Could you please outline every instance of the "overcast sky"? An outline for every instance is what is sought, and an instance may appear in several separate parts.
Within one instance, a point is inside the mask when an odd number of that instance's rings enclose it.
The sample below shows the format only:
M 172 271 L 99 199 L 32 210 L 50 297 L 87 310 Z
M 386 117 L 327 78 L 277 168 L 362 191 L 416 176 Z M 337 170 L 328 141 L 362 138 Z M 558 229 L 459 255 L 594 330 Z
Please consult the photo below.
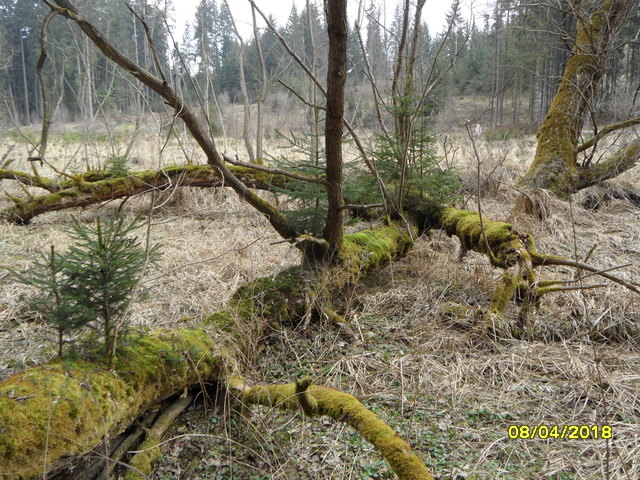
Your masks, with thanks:
M 279 26 L 283 26 L 287 20 L 293 3 L 295 2 L 299 13 L 304 7 L 306 0 L 257 0 L 256 4 L 267 15 L 272 14 L 276 19 Z M 445 16 L 451 5 L 451 0 L 427 0 L 422 18 L 427 22 L 431 34 L 440 32 L 444 26 Z M 251 11 L 249 2 L 245 0 L 229 0 L 230 9 L 242 34 L 245 38 L 251 35 L 252 28 L 251 23 Z M 181 40 L 186 22 L 193 24 L 196 6 L 200 0 L 175 0 L 177 39 Z M 350 0 L 348 4 L 350 19 L 350 23 L 354 21 L 358 13 L 359 0 Z M 388 15 L 392 13 L 399 0 L 386 0 Z M 470 18 L 470 0 L 464 2 L 462 11 L 465 18 Z M 373 0 L 377 5 L 381 6 L 385 3 L 384 0 Z M 370 0 L 364 0 L 365 6 L 369 5 Z

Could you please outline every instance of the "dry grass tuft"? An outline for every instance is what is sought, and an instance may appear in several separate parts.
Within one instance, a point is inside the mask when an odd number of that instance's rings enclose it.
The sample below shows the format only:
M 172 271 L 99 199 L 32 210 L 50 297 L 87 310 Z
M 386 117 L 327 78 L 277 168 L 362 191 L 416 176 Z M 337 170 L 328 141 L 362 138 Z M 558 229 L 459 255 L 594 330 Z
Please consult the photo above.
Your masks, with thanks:
M 541 189 L 529 192 L 524 192 L 516 198 L 514 206 L 510 213 L 508 218 L 513 218 L 518 215 L 523 214 L 532 216 L 542 222 L 545 222 L 551 215 L 551 197 L 548 191 Z

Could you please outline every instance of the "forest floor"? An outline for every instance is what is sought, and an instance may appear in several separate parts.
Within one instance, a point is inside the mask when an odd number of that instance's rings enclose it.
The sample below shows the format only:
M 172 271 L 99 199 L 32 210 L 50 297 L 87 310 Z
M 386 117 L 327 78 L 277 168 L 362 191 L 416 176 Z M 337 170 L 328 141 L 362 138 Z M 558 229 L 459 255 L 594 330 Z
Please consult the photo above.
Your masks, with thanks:
M 474 328 L 475 316 L 459 318 L 451 307 L 452 302 L 477 309 L 487 306 L 501 272 L 491 267 L 485 257 L 472 253 L 460 260 L 458 242 L 435 230 L 419 239 L 407 257 L 389 266 L 353 291 L 348 315 L 353 333 L 348 334 L 326 324 L 313 324 L 307 329 L 285 327 L 273 330 L 261 341 L 259 361 L 246 375 L 255 383 L 287 382 L 306 374 L 315 382 L 352 393 L 391 425 L 425 461 L 438 479 L 640 479 L 640 298 L 612 283 L 597 289 L 559 293 L 546 297 L 532 317 L 527 339 L 494 338 Z M 146 278 L 147 299 L 133 306 L 132 323 L 138 329 L 197 324 L 204 316 L 224 306 L 235 289 L 248 280 L 274 274 L 300 260 L 296 252 L 280 242 L 265 220 L 227 191 L 180 189 L 156 198 L 151 241 L 162 243 L 163 260 Z M 377 452 L 350 428 L 325 419 L 260 407 L 253 408 L 247 420 L 228 413 L 223 400 L 214 405 L 195 404 L 174 424 L 163 446 L 163 458 L 152 479 L 378 479 L 395 477 Z M 614 200 L 598 210 L 587 210 L 580 204 L 587 194 L 579 194 L 570 203 L 551 199 L 552 216 L 544 222 L 512 210 L 517 193 L 511 187 L 532 157 L 534 138 L 480 141 L 483 213 L 492 219 L 512 221 L 519 230 L 535 234 L 539 250 L 582 260 L 592 251 L 588 262 L 603 269 L 629 265 L 614 272 L 632 283 L 640 278 L 640 209 L 623 200 Z M 0 378 L 26 367 L 47 361 L 56 351 L 45 324 L 31 313 L 22 298 L 27 289 L 15 282 L 7 269 L 27 269 L 36 255 L 54 244 L 62 250 L 70 243 L 66 231 L 72 213 L 84 222 L 116 209 L 117 204 L 80 211 L 46 214 L 25 227 L 0 224 Z M 509 436 L 511 425 L 577 426 L 578 435 L 587 431 L 582 426 L 613 427 L 613 439 L 516 439 Z M 455 162 L 460 165 L 467 208 L 475 209 L 476 166 L 470 147 L 460 136 Z M 132 214 L 149 208 L 149 196 L 128 201 L 124 211 Z M 545 269 L 543 277 L 574 278 L 572 269 Z M 639 173 L 631 171 L 621 181 L 638 186 Z M 79 147 L 60 142 L 61 155 Z M 516 316 L 517 305 L 510 305 L 507 315 Z M 603 283 L 590 276 L 584 283 Z

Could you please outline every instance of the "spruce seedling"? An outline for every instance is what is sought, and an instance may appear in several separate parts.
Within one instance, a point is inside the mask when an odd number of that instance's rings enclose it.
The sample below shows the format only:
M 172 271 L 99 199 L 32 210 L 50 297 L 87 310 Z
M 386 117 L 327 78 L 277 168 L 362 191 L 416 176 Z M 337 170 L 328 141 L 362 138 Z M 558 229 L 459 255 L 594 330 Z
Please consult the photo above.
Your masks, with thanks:
M 77 241 L 70 249 L 67 259 L 70 279 L 73 284 L 73 291 L 78 292 L 81 306 L 96 315 L 104 341 L 105 354 L 109 368 L 112 368 L 115 355 L 117 337 L 128 320 L 128 309 L 138 290 L 138 285 L 145 266 L 148 262 L 155 263 L 160 257 L 159 246 L 155 245 L 147 251 L 132 234 L 134 230 L 141 226 L 140 216 L 128 223 L 122 218 L 112 218 L 104 220 L 97 219 L 94 227 L 82 225 L 75 217 L 69 234 Z
M 62 358 L 64 339 L 65 335 L 88 324 L 96 318 L 94 312 L 85 308 L 81 298 L 82 293 L 74 287 L 69 275 L 69 265 L 66 257 L 59 255 L 52 244 L 49 254 L 41 254 L 40 258 L 31 269 L 23 273 L 13 272 L 17 279 L 22 283 L 36 288 L 39 292 L 29 299 L 28 303 L 31 308 L 43 316 L 46 322 L 54 327 L 57 334 L 58 356 Z

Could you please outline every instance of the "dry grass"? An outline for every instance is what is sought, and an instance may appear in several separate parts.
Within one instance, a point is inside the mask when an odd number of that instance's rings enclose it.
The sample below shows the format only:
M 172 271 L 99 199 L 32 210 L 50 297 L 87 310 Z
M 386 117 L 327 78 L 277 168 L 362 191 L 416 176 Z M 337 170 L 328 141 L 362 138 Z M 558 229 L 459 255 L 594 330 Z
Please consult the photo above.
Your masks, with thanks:
M 305 331 L 286 328 L 270 332 L 262 343 L 258 364 L 247 374 L 253 382 L 287 382 L 301 375 L 311 375 L 315 381 L 354 393 L 402 434 L 441 479 L 640 479 L 640 384 L 639 299 L 618 286 L 547 296 L 533 317 L 528 340 L 494 339 L 472 327 L 478 319 L 447 315 L 447 307 L 452 301 L 474 310 L 487 306 L 499 275 L 481 255 L 471 253 L 460 263 L 457 242 L 435 231 L 420 240 L 407 258 L 386 268 L 353 293 L 349 315 L 355 341 L 329 325 L 315 324 Z M 133 308 L 134 325 L 147 328 L 197 322 L 202 316 L 224 305 L 233 290 L 247 280 L 274 273 L 299 259 L 287 246 L 270 244 L 278 239 L 266 222 L 230 193 L 184 189 L 155 200 L 160 207 L 153 212 L 153 241 L 163 243 L 164 259 L 147 279 L 149 298 Z M 350 429 L 326 420 L 261 408 L 253 409 L 246 420 L 230 414 L 222 395 L 214 409 L 192 408 L 173 428 L 154 478 L 323 479 L 394 478 L 380 456 Z M 482 199 L 483 213 L 494 219 L 510 219 L 519 230 L 534 233 L 540 250 L 583 260 L 591 250 L 589 262 L 602 268 L 631 264 L 614 272 L 628 281 L 637 281 L 640 273 L 640 214 L 622 199 L 592 212 L 578 204 L 549 199 L 551 214 L 544 222 L 512 208 L 519 193 L 510 187 L 526 166 L 522 158 L 530 154 L 531 138 L 514 142 L 481 142 L 481 182 L 488 186 Z M 0 225 L 0 378 L 24 366 L 46 361 L 55 350 L 41 319 L 34 318 L 19 297 L 25 290 L 14 282 L 4 268 L 27 268 L 34 255 L 52 244 L 65 247 L 69 213 L 53 213 L 37 218 L 30 227 Z M 612 425 L 614 440 L 515 440 L 508 437 L 508 426 L 513 425 Z M 460 148 L 455 161 L 462 167 L 467 208 L 474 208 L 478 166 L 468 147 Z M 116 207 L 111 205 L 75 213 L 85 222 Z M 127 202 L 127 214 L 147 210 L 148 196 Z M 573 278 L 571 269 L 556 268 L 543 271 L 543 277 Z M 622 180 L 637 184 L 632 171 Z M 512 305 L 506 315 L 517 316 L 517 305 Z

